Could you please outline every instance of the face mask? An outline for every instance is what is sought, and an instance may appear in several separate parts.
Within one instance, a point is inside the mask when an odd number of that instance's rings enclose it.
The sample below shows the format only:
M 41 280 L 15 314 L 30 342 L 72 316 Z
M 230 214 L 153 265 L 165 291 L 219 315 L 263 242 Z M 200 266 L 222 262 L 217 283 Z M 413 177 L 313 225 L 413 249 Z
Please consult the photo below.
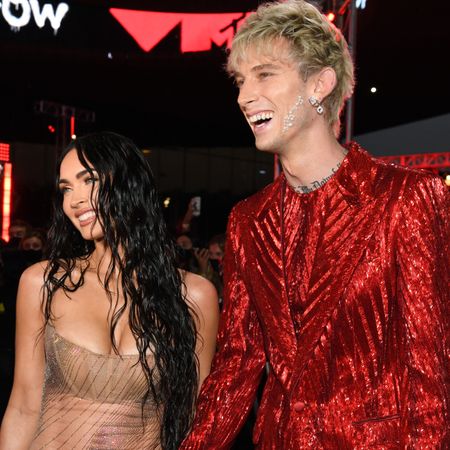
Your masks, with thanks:
M 219 260 L 215 259 L 210 259 L 209 261 L 214 271 L 219 272 L 220 270 L 220 265 Z
M 32 264 L 42 260 L 43 256 L 41 250 L 35 251 L 37 250 L 22 250 L 22 254 L 24 259 L 26 260 L 28 264 Z
M 18 248 L 21 240 L 22 239 L 17 237 L 13 237 L 8 241 L 7 246 L 10 247 Z
M 188 260 L 191 255 L 191 251 L 183 248 L 177 245 L 176 250 L 177 259 L 184 261 Z

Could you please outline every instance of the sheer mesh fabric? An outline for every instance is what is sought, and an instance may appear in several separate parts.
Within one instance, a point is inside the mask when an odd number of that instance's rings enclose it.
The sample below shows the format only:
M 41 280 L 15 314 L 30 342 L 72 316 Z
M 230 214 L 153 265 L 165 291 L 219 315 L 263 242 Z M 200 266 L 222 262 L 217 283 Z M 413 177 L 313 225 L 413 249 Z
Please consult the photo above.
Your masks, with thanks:
M 46 370 L 39 426 L 30 449 L 161 449 L 159 442 L 159 431 L 160 427 L 155 406 L 151 401 L 147 402 L 142 413 L 142 399 L 147 389 L 146 379 L 136 355 L 103 355 L 92 352 L 71 342 L 59 335 L 51 325 L 47 325 L 45 332 Z

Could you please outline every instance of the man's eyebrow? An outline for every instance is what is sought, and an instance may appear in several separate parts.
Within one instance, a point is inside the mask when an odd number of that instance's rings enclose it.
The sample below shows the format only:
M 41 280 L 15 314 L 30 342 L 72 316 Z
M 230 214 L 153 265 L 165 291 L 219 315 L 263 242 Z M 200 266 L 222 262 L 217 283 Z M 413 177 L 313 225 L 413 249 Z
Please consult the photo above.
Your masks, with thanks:
M 93 169 L 89 170 L 85 169 L 76 174 L 76 179 L 80 179 L 81 178 L 87 174 L 95 173 L 97 172 Z M 69 183 L 70 182 L 66 179 L 60 179 L 58 183 L 61 184 L 65 183 Z
M 277 69 L 281 68 L 278 65 L 270 63 L 266 63 L 264 64 L 260 64 L 255 66 L 251 68 L 251 72 L 257 72 L 263 70 L 272 69 Z M 243 77 L 243 76 L 240 72 L 236 71 L 235 71 L 231 73 L 231 77 L 236 78 Z
M 278 69 L 280 68 L 278 65 L 270 63 L 264 63 L 266 64 L 262 64 L 252 67 L 251 71 L 254 72 L 261 71 L 259 70 L 274 69 Z

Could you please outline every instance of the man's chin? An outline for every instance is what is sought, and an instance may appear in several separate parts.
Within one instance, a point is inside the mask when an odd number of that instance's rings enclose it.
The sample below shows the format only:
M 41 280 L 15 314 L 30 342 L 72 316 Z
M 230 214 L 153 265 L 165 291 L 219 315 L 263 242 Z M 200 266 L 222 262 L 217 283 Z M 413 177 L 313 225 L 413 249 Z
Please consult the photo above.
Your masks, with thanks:
M 276 154 L 279 152 L 277 146 L 276 146 L 272 144 L 262 142 L 258 142 L 258 139 L 255 139 L 255 146 L 257 149 L 258 150 L 262 152 Z

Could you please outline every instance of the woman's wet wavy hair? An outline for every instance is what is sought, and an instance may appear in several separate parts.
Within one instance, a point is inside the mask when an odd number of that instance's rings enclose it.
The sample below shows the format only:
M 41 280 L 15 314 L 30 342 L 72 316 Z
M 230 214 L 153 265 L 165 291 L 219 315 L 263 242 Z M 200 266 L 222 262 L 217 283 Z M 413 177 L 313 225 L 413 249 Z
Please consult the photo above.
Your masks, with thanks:
M 114 337 L 114 330 L 125 309 L 129 306 L 129 322 L 131 330 L 136 339 L 140 363 L 147 379 L 148 389 L 142 404 L 144 415 L 144 405 L 151 398 L 157 403 L 161 416 L 160 438 L 163 449 L 175 450 L 189 431 L 193 418 L 193 411 L 198 385 L 198 362 L 195 351 L 196 345 L 196 326 L 192 311 L 182 293 L 182 280 L 175 264 L 175 252 L 173 242 L 168 236 L 151 170 L 146 160 L 131 140 L 111 132 L 104 132 L 85 136 L 72 141 L 60 156 L 57 168 L 58 175 L 63 158 L 74 148 L 82 165 L 91 173 L 94 169 L 98 175 L 98 188 L 96 197 L 92 203 L 104 231 L 104 243 L 111 250 L 112 259 L 104 278 L 99 277 L 106 289 L 110 302 L 111 340 L 116 353 L 117 349 Z M 94 249 L 93 241 L 85 241 L 62 210 L 63 194 L 57 189 L 54 201 L 54 218 L 50 229 L 47 253 L 48 263 L 45 275 L 45 295 L 43 306 L 46 323 L 53 318 L 51 310 L 52 298 L 57 290 L 62 289 L 67 296 L 83 285 L 85 272 L 88 268 L 87 261 Z M 113 296 L 117 270 L 121 275 L 121 285 L 125 304 L 119 308 L 117 296 Z M 155 362 L 154 368 L 149 366 L 146 355 L 153 354 Z M 73 276 L 75 268 L 82 276 Z
M 234 75 L 240 63 L 245 60 L 247 51 L 251 48 L 261 55 L 276 58 L 280 56 L 273 54 L 273 44 L 282 38 L 289 43 L 289 60 L 298 65 L 299 73 L 305 81 L 309 75 L 319 72 L 323 67 L 332 67 L 336 73 L 337 84 L 333 90 L 323 101 L 325 118 L 338 136 L 340 129 L 340 114 L 346 99 L 352 95 L 354 86 L 354 71 L 352 59 L 346 42 L 341 32 L 331 23 L 327 19 L 313 3 L 302 0 L 288 0 L 284 2 L 270 2 L 260 5 L 256 11 L 249 16 L 238 30 L 234 38 L 227 65 L 227 70 L 230 75 Z

